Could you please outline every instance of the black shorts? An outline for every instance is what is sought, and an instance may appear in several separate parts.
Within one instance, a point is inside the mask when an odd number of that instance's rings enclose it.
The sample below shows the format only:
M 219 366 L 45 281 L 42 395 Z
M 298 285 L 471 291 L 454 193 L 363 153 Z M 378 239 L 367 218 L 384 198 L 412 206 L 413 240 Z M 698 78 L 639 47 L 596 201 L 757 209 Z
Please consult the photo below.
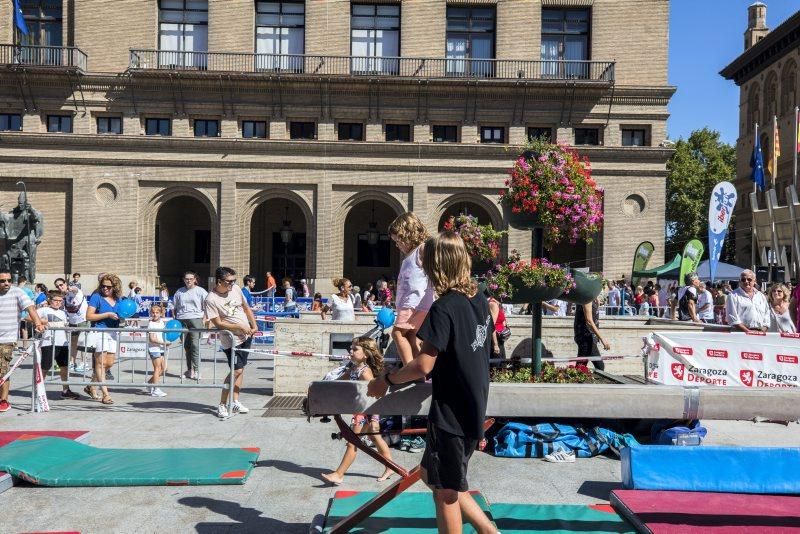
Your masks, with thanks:
M 68 364 L 68 358 L 69 354 L 68 347 L 64 346 L 41 346 L 41 352 L 42 356 L 41 361 L 41 367 L 43 371 L 48 371 L 52 366 L 54 356 L 57 364 L 61 367 L 66 367 Z
M 427 427 L 426 446 L 421 463 L 426 472 L 425 482 L 432 488 L 453 490 L 463 492 L 468 490 L 467 474 L 468 464 L 471 457 L 478 445 L 479 439 L 462 437 L 451 434 L 433 425 L 429 422 Z
M 244 368 L 247 364 L 249 353 L 238 349 L 250 349 L 252 342 L 252 337 L 249 337 L 245 342 L 239 345 L 233 350 L 235 353 L 235 362 L 232 362 L 232 349 L 222 349 L 228 360 L 229 366 L 233 365 L 234 370 L 239 370 Z

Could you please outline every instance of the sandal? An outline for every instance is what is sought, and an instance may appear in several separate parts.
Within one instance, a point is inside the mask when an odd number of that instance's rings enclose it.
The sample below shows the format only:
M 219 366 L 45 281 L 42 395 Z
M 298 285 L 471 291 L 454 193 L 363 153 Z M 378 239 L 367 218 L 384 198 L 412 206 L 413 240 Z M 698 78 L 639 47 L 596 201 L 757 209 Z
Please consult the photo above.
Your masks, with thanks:
M 87 386 L 84 388 L 84 392 L 91 398 L 95 400 L 100 400 L 101 397 L 99 393 L 96 392 L 92 386 Z
M 106 405 L 110 405 L 114 404 L 114 403 L 113 399 L 109 396 L 106 396 L 102 398 L 102 404 Z
M 544 456 L 544 460 L 548 462 L 557 463 L 575 463 L 575 453 L 571 451 L 567 452 L 561 451 L 555 451 L 551 453 Z

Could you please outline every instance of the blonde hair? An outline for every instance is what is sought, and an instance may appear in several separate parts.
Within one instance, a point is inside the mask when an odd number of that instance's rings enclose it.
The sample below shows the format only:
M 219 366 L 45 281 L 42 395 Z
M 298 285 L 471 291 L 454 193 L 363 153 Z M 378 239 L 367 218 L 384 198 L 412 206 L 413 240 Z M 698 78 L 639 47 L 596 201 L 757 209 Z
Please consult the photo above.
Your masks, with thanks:
M 441 296 L 451 290 L 457 291 L 469 296 L 475 295 L 477 288 L 470 275 L 471 267 L 471 260 L 461 237 L 453 232 L 445 231 L 427 240 L 423 249 L 423 269 L 435 289 L 437 296 Z
M 332 279 L 332 283 L 337 289 L 341 290 L 340 288 L 350 281 L 348 278 L 342 277 L 340 278 L 334 278 Z
M 412 250 L 427 240 L 431 237 L 421 220 L 412 212 L 407 212 L 398 216 L 389 226 L 389 234 L 397 237 L 398 241 Z
M 788 302 L 790 298 L 790 293 L 787 286 L 782 283 L 773 283 L 770 287 L 768 291 L 768 300 L 772 303 L 772 291 L 775 289 L 779 289 L 783 291 L 783 297 L 782 302 Z
M 152 315 L 152 311 L 154 308 L 158 308 L 160 309 L 162 313 L 162 318 L 164 315 L 164 306 L 161 304 L 157 303 L 153 303 L 150 307 L 150 311 Z
M 384 362 L 382 353 L 377 343 L 373 338 L 366 336 L 360 336 L 353 339 L 356 345 L 362 348 L 367 357 L 366 362 L 375 377 L 383 373 L 384 367 Z
M 104 281 L 109 281 L 113 286 L 112 293 L 113 297 L 117 300 L 121 298 L 122 294 L 122 286 L 120 278 L 116 274 L 110 273 L 105 273 L 100 276 L 98 280 L 98 284 L 97 293 L 102 295 L 102 286 Z

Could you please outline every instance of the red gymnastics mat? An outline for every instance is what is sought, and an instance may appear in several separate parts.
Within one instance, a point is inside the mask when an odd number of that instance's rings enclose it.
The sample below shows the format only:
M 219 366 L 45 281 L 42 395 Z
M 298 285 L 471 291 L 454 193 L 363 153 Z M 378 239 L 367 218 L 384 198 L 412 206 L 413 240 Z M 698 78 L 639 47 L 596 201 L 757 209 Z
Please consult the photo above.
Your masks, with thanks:
M 0 448 L 19 439 L 27 439 L 44 436 L 65 438 L 80 442 L 84 442 L 88 441 L 89 431 L 61 431 L 51 430 L 40 431 L 27 430 L 23 431 L 0 431 Z M 13 486 L 14 481 L 10 474 L 0 470 L 0 494 Z
M 610 502 L 617 512 L 635 526 L 638 532 L 658 534 L 697 533 L 751 533 L 755 532 L 784 533 L 800 533 L 800 496 L 743 494 L 675 491 L 613 490 L 610 497 Z

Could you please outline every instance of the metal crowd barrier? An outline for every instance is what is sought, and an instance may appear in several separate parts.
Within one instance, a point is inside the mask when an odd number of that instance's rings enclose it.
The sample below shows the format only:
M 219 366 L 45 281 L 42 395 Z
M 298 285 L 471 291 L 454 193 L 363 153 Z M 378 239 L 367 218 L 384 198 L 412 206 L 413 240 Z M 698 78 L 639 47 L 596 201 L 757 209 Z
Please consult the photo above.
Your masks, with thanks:
M 50 326 L 41 336 L 37 336 L 37 343 L 48 337 L 52 345 L 40 346 L 42 355 L 51 350 L 52 362 L 47 376 L 43 377 L 45 385 L 106 387 L 111 388 L 125 387 L 146 388 L 150 387 L 216 389 L 229 389 L 228 410 L 232 414 L 234 377 L 233 369 L 220 347 L 220 336 L 229 336 L 235 346 L 234 334 L 226 330 L 206 329 L 172 329 L 69 327 Z M 117 332 L 115 362 L 111 369 L 114 379 L 102 382 L 92 381 L 95 343 L 99 341 L 99 334 Z M 166 369 L 158 383 L 151 384 L 146 382 L 152 374 L 152 368 L 149 348 L 155 345 L 149 341 L 149 333 L 181 332 L 181 337 L 174 341 L 164 343 L 164 356 Z M 192 331 L 200 334 L 200 379 L 189 379 L 184 376 L 186 356 L 182 341 L 184 336 Z M 54 333 L 62 330 L 67 336 L 68 381 L 61 381 L 56 372 Z M 73 358 L 71 336 L 73 332 L 79 332 L 74 362 L 82 362 L 81 370 L 69 368 Z M 34 363 L 32 374 L 31 412 L 35 411 L 37 367 Z M 211 361 L 203 362 L 203 343 L 214 346 Z M 176 359 L 179 365 L 178 382 L 168 382 L 166 378 L 173 378 L 174 372 L 169 364 Z M 217 374 L 217 363 L 225 364 L 225 373 Z M 122 381 L 122 373 L 127 371 L 130 379 Z M 222 381 L 229 370 L 230 377 L 227 383 Z M 73 375 L 80 376 L 80 380 L 72 379 Z M 136 381 L 141 374 L 143 381 Z M 203 374 L 204 369 L 211 373 Z

